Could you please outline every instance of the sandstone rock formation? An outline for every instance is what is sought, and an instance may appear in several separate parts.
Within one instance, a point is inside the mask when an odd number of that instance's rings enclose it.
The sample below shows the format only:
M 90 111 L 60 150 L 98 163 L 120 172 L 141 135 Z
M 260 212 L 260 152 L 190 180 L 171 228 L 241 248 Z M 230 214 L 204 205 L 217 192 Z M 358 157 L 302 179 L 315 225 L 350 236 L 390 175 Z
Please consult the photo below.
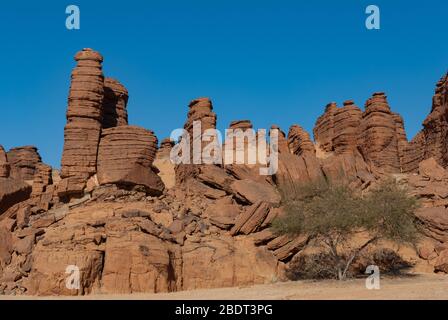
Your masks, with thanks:
M 164 188 L 162 181 L 156 174 L 155 169 L 152 165 L 156 154 L 158 141 L 153 132 L 136 126 L 121 126 L 107 129 L 103 129 L 98 153 L 98 180 L 100 185 L 109 184 L 115 184 L 123 186 L 131 186 L 140 185 L 144 186 L 149 194 L 154 195 L 160 195 Z
M 13 148 L 7 152 L 7 157 L 10 167 L 10 176 L 19 180 L 28 181 L 32 182 L 36 169 L 36 165 L 41 162 L 41 158 L 38 152 L 36 147 L 32 146 L 26 146 L 22 147 Z
M 332 140 L 333 150 L 338 154 L 349 153 L 356 149 L 358 136 L 359 136 L 360 123 L 362 115 L 361 110 L 356 106 L 352 100 L 346 100 L 342 108 L 335 110 L 334 115 L 333 121 L 334 125 L 334 136 Z
M 322 150 L 326 152 L 330 152 L 334 151 L 333 145 L 334 129 L 334 113 L 338 108 L 336 102 L 330 102 L 325 108 L 324 114 L 319 117 L 316 122 L 315 126 L 313 130 L 315 142 Z
M 102 108 L 104 91 L 104 79 L 102 71 L 102 64 L 103 58 L 99 53 L 89 49 L 84 49 L 75 55 L 77 65 L 72 74 L 72 79 L 68 101 L 67 118 L 67 123 L 65 127 L 64 134 L 65 141 L 61 164 L 61 176 L 62 180 L 58 188 L 58 192 L 61 197 L 68 196 L 74 194 L 81 194 L 89 177 L 95 174 L 98 149 L 101 131 Z
M 189 177 L 195 177 L 198 173 L 199 164 L 203 163 L 202 152 L 203 148 L 211 142 L 205 142 L 201 140 L 202 134 L 208 129 L 215 129 L 216 125 L 217 117 L 213 110 L 211 99 L 203 97 L 205 98 L 199 98 L 192 100 L 189 104 L 189 110 L 184 128 L 189 135 L 190 141 L 189 140 L 191 150 L 190 155 L 190 164 L 181 164 L 176 167 L 176 182 L 179 183 L 185 182 Z M 194 135 L 194 124 L 198 124 L 197 129 L 199 134 L 195 140 Z M 194 150 L 196 150 L 196 155 L 194 155 Z M 210 156 L 215 156 L 213 152 Z M 216 141 L 217 137 L 215 137 Z M 222 155 L 215 155 L 220 156 Z
M 288 141 L 285 134 L 280 128 L 280 127 L 276 125 L 272 125 L 271 128 L 271 130 L 278 130 L 278 152 L 281 153 L 290 153 L 289 144 L 288 146 Z
M 316 151 L 313 143 L 309 135 L 303 128 L 298 125 L 294 125 L 290 127 L 288 134 L 288 145 L 291 152 L 296 155 L 300 156 L 306 153 L 310 153 L 315 154 Z
M 272 176 L 261 176 L 258 171 L 260 164 L 208 164 L 198 163 L 173 165 L 169 159 L 174 143 L 165 138 L 158 149 L 157 138 L 152 131 L 128 125 L 126 107 L 129 93 L 117 80 L 102 77 L 101 54 L 86 48 L 75 56 L 78 66 L 73 71 L 65 131 L 65 141 L 60 182 L 54 169 L 42 163 L 34 147 L 12 149 L 7 155 L 0 146 L 0 294 L 75 295 L 94 293 L 115 293 L 163 292 L 267 283 L 284 279 L 286 270 L 294 259 L 314 249 L 309 236 L 277 236 L 270 227 L 275 218 L 286 212 L 282 200 L 297 193 L 301 184 L 314 181 L 329 180 L 346 183 L 363 192 L 384 177 L 400 178 L 423 203 L 415 217 L 422 226 L 425 238 L 417 244 L 418 261 L 424 261 L 431 271 L 448 272 L 448 174 L 446 170 L 445 111 L 447 104 L 446 76 L 438 85 L 431 114 L 425 122 L 424 129 L 412 142 L 407 142 L 402 117 L 390 111 L 384 93 L 376 93 L 367 101 L 364 113 L 349 100 L 339 109 L 334 102 L 328 105 L 314 127 L 315 145 L 307 132 L 297 125 L 290 126 L 287 138 L 280 129 L 278 171 Z M 190 103 L 185 128 L 192 139 L 194 121 L 201 123 L 201 132 L 216 128 L 217 118 L 209 98 L 198 98 Z M 81 276 L 79 289 L 68 289 L 66 285 L 67 273 L 78 267 Z M 230 129 L 253 130 L 250 119 L 230 123 Z M 247 159 L 247 140 L 232 151 L 243 151 Z M 190 147 L 194 144 L 204 147 L 210 143 L 191 140 Z M 32 180 L 32 187 L 23 180 Z M 416 174 L 396 174 L 411 171 Z
M 156 157 L 153 164 L 159 171 L 159 175 L 163 182 L 166 188 L 172 188 L 175 184 L 175 167 L 170 158 L 170 154 L 173 147 L 174 143 L 170 138 L 166 138 L 162 140 L 160 147 L 157 152 Z
M 374 94 L 366 103 L 366 107 L 365 111 L 362 115 L 361 136 L 360 148 L 364 158 L 371 162 L 376 167 L 381 168 L 385 171 L 390 172 L 400 172 L 400 154 L 398 146 L 399 142 L 397 121 L 403 123 L 396 116 L 392 114 L 384 93 L 380 92 Z M 400 130 L 400 139 L 402 139 L 402 133 Z
M 128 99 L 128 91 L 118 80 L 110 78 L 104 78 L 104 93 L 102 109 L 102 127 L 107 128 L 125 125 L 129 124 L 128 123 L 127 105 Z
M 36 168 L 36 172 L 33 183 L 31 197 L 34 202 L 39 210 L 43 210 L 45 211 L 49 210 L 55 196 L 55 186 L 53 185 L 52 174 L 52 168 L 45 164 L 38 164 Z
M 433 98 L 431 111 L 427 118 L 423 121 L 423 130 L 418 133 L 411 141 L 404 155 L 404 172 L 415 172 L 420 161 L 433 157 L 438 163 L 445 167 L 448 165 L 448 147 L 447 143 L 448 131 L 448 73 L 440 79 L 437 84 Z
M 10 166 L 7 157 L 7 155 L 3 147 L 3 146 L 0 145 L 0 178 L 8 178 L 10 174 Z

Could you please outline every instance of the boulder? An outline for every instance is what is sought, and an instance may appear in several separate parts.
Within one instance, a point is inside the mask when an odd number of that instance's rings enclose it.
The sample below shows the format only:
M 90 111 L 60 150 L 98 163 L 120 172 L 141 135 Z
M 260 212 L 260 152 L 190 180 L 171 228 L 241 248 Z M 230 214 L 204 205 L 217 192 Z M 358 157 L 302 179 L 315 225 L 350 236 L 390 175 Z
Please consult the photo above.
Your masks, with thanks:
M 249 207 L 239 215 L 235 222 L 235 224 L 232 228 L 230 232 L 231 235 L 242 234 L 249 234 L 258 231 L 258 228 L 262 225 L 269 213 L 271 206 L 266 202 L 259 202 Z
M 448 241 L 448 210 L 444 207 L 429 207 L 427 208 L 422 208 L 418 209 L 416 213 L 416 217 L 423 223 L 425 233 L 430 237 L 439 241 L 444 242 Z
M 115 184 L 123 186 L 131 186 L 140 185 L 144 186 L 147 192 L 152 195 L 160 195 L 164 188 L 163 182 L 156 173 L 152 165 L 154 160 L 157 148 L 157 139 L 153 132 L 136 126 L 122 126 L 105 129 L 102 132 L 98 155 L 98 163 L 97 167 L 98 171 L 98 180 L 100 185 L 111 184 Z
M 214 288 L 251 285 L 258 284 L 270 283 L 280 277 L 279 272 L 278 261 L 271 252 L 262 247 L 256 247 L 250 239 L 222 235 L 218 237 L 211 236 L 203 239 L 198 243 L 187 241 L 182 248 L 183 264 L 182 262 L 183 290 L 191 290 L 203 288 Z
M 266 183 L 261 183 L 256 181 L 246 180 L 238 180 L 233 182 L 230 186 L 232 192 L 236 198 L 240 201 L 247 203 L 254 204 L 261 201 L 264 201 L 275 205 L 280 203 L 281 198 L 279 194 L 273 186 Z

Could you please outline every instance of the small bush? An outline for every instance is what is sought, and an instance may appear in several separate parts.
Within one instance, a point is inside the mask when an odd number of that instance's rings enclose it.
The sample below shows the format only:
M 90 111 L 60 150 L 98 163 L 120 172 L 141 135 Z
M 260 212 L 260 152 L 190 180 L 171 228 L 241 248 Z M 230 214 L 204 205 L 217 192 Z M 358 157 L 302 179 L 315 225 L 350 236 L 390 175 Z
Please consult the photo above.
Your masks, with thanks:
M 292 260 L 289 264 L 286 274 L 287 278 L 294 281 L 298 280 L 317 279 L 321 280 L 324 279 L 337 279 L 337 272 L 335 272 L 334 266 L 336 263 L 334 256 L 325 252 L 319 253 L 299 256 L 298 258 Z

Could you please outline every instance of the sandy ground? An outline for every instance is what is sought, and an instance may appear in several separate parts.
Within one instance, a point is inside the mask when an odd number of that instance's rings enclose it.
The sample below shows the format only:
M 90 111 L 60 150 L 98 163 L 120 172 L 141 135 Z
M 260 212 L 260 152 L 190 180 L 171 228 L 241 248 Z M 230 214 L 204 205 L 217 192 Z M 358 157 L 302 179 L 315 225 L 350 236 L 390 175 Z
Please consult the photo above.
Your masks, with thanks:
M 337 281 L 307 281 L 287 282 L 246 287 L 209 289 L 177 292 L 173 293 L 116 295 L 91 295 L 83 297 L 32 297 L 22 296 L 18 297 L 0 296 L 0 299 L 62 299 L 111 300 L 116 299 L 161 300 L 165 299 L 172 300 L 208 300 L 213 299 L 234 300 L 293 299 L 361 299 L 365 300 L 392 299 L 448 299 L 448 275 L 431 275 L 427 274 L 396 278 L 385 277 L 380 280 L 380 290 L 367 290 L 364 279 L 358 279 L 341 282 Z

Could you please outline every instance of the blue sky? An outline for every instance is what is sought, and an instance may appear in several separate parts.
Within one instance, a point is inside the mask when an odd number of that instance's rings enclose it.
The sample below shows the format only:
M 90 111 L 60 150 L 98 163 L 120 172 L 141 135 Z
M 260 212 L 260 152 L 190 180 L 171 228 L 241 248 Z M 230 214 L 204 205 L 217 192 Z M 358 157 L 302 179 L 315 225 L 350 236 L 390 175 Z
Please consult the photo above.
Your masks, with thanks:
M 224 129 L 232 120 L 250 118 L 257 128 L 268 128 L 274 123 L 286 130 L 295 122 L 310 131 L 327 102 L 336 101 L 340 106 L 345 99 L 354 99 L 360 108 L 374 91 L 386 91 L 392 109 L 404 117 L 408 138 L 412 138 L 429 112 L 435 84 L 448 68 L 448 42 L 445 35 L 448 4 L 447 0 L 428 0 L 421 2 L 393 0 L 295 1 L 237 0 L 83 1 L 72 1 L 11 1 L 0 4 L 1 61 L 0 86 L 1 111 L 0 122 L 0 143 L 6 148 L 32 144 L 38 147 L 44 161 L 56 167 L 60 165 L 70 73 L 74 65 L 73 54 L 85 47 L 92 47 L 104 54 L 104 75 L 118 78 L 130 91 L 128 110 L 130 123 L 154 130 L 160 140 L 185 123 L 188 102 L 195 97 L 212 97 L 220 129 Z M 79 5 L 81 13 L 81 30 L 70 31 L 65 28 L 65 7 L 71 4 Z M 381 30 L 368 31 L 365 27 L 365 9 L 371 3 L 381 8 Z

